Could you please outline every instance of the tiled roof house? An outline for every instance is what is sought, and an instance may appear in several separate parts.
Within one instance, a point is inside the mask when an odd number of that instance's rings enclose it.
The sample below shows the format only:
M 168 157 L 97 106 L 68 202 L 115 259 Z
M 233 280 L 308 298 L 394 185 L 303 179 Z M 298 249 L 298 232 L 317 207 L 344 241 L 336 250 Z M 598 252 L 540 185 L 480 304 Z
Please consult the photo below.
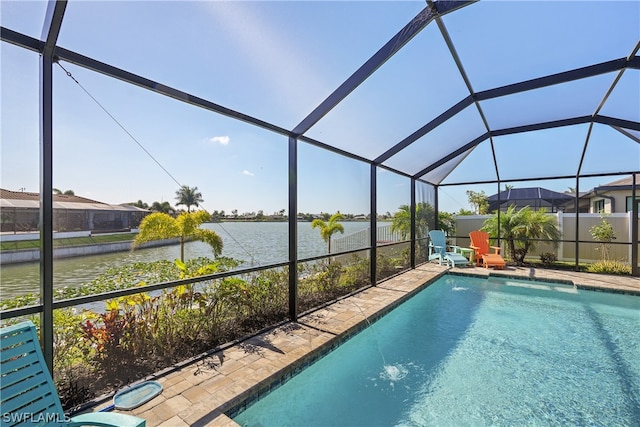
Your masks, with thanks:
M 129 230 L 138 226 L 141 220 L 150 211 L 129 205 L 112 205 L 75 195 L 53 194 L 54 226 L 55 231 L 84 231 L 101 232 Z M 18 232 L 38 230 L 40 197 L 39 193 L 13 191 L 0 188 L 0 216 L 2 232 Z

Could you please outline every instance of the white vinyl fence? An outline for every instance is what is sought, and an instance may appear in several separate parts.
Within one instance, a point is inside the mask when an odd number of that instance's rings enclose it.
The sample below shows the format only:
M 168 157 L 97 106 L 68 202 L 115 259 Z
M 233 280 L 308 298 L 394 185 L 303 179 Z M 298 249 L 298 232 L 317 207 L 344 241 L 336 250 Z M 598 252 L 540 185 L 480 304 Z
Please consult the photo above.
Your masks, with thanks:
M 364 229 L 348 235 L 335 238 L 331 240 L 331 252 L 334 253 L 348 251 L 362 248 L 366 248 L 370 246 L 370 228 Z M 391 225 L 377 226 L 377 244 L 399 242 L 403 240 L 399 234 L 399 233 L 391 231 Z
M 576 214 L 559 212 L 547 214 L 554 217 L 561 233 L 561 241 L 556 248 L 552 244 L 541 242 L 536 244 L 536 248 L 527 255 L 537 257 L 543 253 L 554 253 L 558 260 L 569 261 L 575 261 L 576 252 Z M 624 262 L 630 263 L 631 257 L 631 246 L 632 236 L 631 232 L 632 214 L 628 213 L 617 213 L 604 215 L 607 221 L 612 224 L 616 238 L 609 251 L 610 258 Z M 601 223 L 603 216 L 599 214 L 593 214 L 581 213 L 578 218 L 577 226 L 579 230 L 578 236 L 579 246 L 579 260 L 585 262 L 593 262 L 600 259 L 600 243 L 593 238 L 590 232 L 590 228 Z M 468 247 L 470 243 L 468 236 L 469 232 L 480 229 L 486 219 L 491 218 L 491 215 L 476 215 L 472 216 L 456 216 L 456 236 L 454 244 L 464 247 Z M 501 241 L 502 253 L 506 254 L 505 244 Z

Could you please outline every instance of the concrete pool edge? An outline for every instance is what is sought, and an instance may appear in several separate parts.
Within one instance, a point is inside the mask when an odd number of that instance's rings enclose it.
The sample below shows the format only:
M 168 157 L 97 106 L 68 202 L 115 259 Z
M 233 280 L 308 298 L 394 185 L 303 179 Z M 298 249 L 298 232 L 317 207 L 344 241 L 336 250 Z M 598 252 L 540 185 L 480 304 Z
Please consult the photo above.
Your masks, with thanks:
M 485 270 L 482 275 L 486 275 L 490 277 L 558 283 L 570 285 L 579 289 L 600 292 L 605 292 L 637 296 L 640 296 L 640 277 L 579 272 L 564 270 L 536 269 L 528 267 L 515 267 L 511 266 L 507 269 L 503 270 L 497 270 L 475 269 L 478 270 Z M 459 270 L 457 271 L 450 271 L 450 274 L 467 274 Z

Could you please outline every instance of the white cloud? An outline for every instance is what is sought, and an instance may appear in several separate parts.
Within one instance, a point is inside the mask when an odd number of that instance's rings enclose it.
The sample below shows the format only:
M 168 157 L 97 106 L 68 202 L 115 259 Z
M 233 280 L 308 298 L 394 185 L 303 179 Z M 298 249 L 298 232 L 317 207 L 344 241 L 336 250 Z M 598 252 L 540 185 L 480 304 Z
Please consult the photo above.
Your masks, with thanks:
M 208 139 L 209 142 L 222 145 L 228 145 L 230 141 L 230 137 L 228 136 L 215 136 Z
M 253 177 L 254 175 L 255 177 L 255 174 L 247 170 L 245 170 L 241 173 L 244 175 Z

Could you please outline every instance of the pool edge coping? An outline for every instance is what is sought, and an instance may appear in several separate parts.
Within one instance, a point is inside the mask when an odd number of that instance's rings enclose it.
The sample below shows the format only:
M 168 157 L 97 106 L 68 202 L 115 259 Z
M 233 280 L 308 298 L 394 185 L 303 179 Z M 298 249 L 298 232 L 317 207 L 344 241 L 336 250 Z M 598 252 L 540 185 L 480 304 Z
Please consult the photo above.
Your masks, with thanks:
M 449 268 L 442 271 L 379 310 L 363 319 L 340 334 L 335 336 L 289 365 L 275 372 L 254 386 L 219 407 L 219 412 L 233 422 L 233 418 L 242 412 L 248 407 L 285 383 L 294 376 L 321 358 L 330 353 L 345 342 L 400 305 L 444 276 L 449 275 L 464 277 L 474 277 L 482 279 L 497 278 L 519 280 L 532 282 L 553 283 L 571 286 L 583 290 L 627 295 L 640 297 L 640 290 L 620 289 L 577 283 L 573 280 L 556 277 L 529 277 L 507 272 L 495 272 L 491 270 L 486 274 L 458 269 Z M 361 289 L 322 306 L 317 309 L 325 308 L 370 289 L 384 286 L 384 281 L 377 285 Z M 262 332 L 266 333 L 278 329 L 281 325 Z M 316 310 L 304 314 L 313 314 Z M 255 387 L 260 387 L 256 392 Z

